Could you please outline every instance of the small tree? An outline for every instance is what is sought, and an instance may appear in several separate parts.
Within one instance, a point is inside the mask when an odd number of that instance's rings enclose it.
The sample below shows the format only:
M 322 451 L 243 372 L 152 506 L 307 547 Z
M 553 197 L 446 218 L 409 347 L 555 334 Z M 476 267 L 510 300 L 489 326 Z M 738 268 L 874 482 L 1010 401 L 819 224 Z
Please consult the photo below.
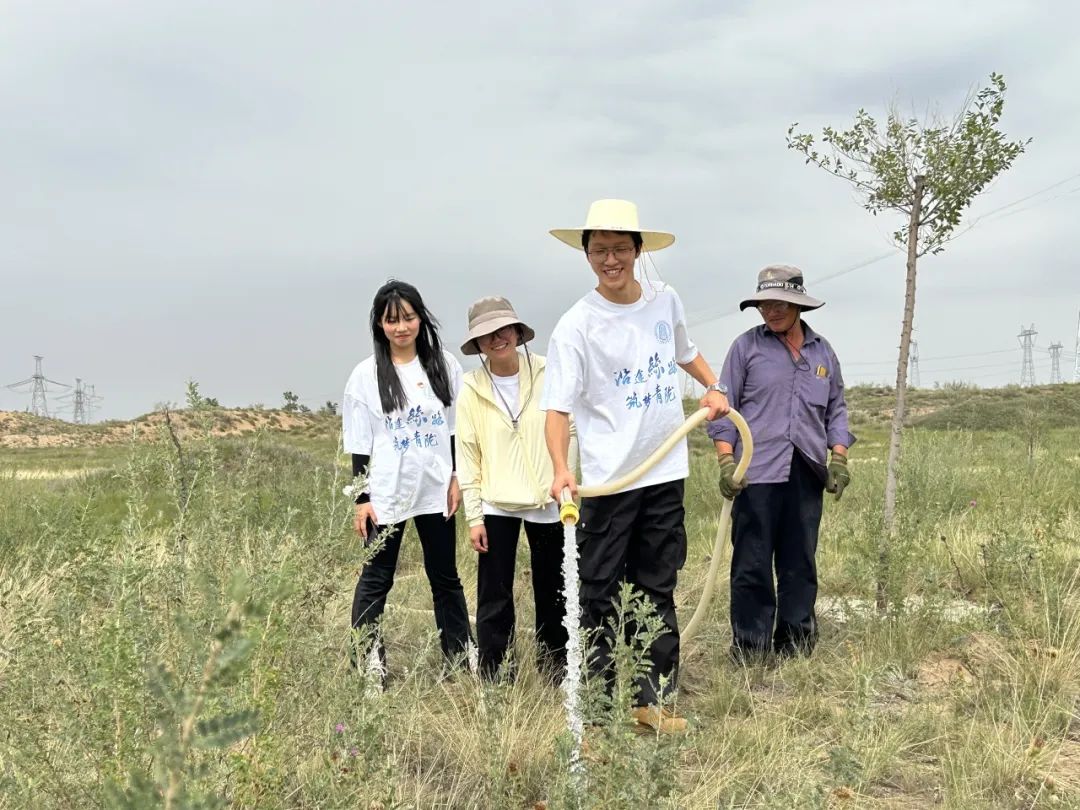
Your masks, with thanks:
M 200 410 L 220 407 L 219 401 L 215 398 L 204 397 L 200 392 L 198 382 L 192 379 L 187 381 L 186 396 L 187 407 L 192 410 Z
M 951 122 L 905 120 L 893 109 L 882 132 L 875 120 L 862 108 L 856 114 L 853 127 L 843 132 L 825 126 L 820 140 L 829 147 L 828 154 L 818 152 L 813 134 L 797 132 L 797 122 L 787 132 L 787 147 L 804 155 L 805 161 L 849 182 L 863 198 L 863 206 L 874 215 L 885 210 L 906 215 L 907 224 L 893 233 L 893 240 L 907 251 L 906 291 L 896 378 L 896 402 L 892 420 L 884 502 L 884 527 L 878 550 L 877 606 L 886 609 L 889 553 L 895 533 L 896 478 L 905 408 L 906 380 L 914 312 L 917 259 L 929 253 L 938 254 L 954 236 L 964 211 L 997 175 L 1007 170 L 1031 141 L 1008 141 L 998 127 L 1003 109 L 1006 84 L 1001 74 L 992 73 L 989 86 L 978 91 Z
M 289 390 L 283 393 L 284 405 L 283 403 L 282 410 L 286 412 L 292 413 L 300 411 L 299 396 Z

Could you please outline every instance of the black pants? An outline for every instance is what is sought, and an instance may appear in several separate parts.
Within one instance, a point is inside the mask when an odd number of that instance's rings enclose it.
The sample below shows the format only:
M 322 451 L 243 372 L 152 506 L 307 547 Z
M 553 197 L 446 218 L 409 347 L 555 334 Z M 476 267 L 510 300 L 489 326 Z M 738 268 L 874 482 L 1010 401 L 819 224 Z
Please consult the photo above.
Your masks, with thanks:
M 612 656 L 617 597 L 622 582 L 627 581 L 649 599 L 664 625 L 664 630 L 649 648 L 650 671 L 638 681 L 638 706 L 659 703 L 660 677 L 667 676 L 667 692 L 675 688 L 679 659 L 679 633 L 674 601 L 677 574 L 686 560 L 687 544 L 684 523 L 683 480 L 644 487 L 612 495 L 583 499 L 577 534 L 580 560 L 580 599 L 583 630 L 599 630 L 588 664 L 590 676 L 604 678 L 610 694 L 614 679 Z M 627 627 L 628 637 L 637 628 Z
M 733 550 L 730 581 L 733 655 L 761 654 L 771 650 L 786 656 L 799 651 L 810 654 L 816 641 L 817 629 L 814 608 L 817 594 L 816 551 L 822 510 L 823 482 L 796 449 L 787 483 L 751 484 L 734 500 L 732 512 Z M 774 564 L 776 583 L 774 591 Z
M 440 633 L 440 642 L 444 657 L 455 663 L 465 654 L 470 637 L 469 621 L 463 588 L 456 569 L 456 548 L 455 517 L 447 520 L 440 514 L 425 514 L 413 518 L 422 546 L 425 569 L 432 592 L 436 625 Z M 382 547 L 363 568 L 356 587 L 352 608 L 352 626 L 364 633 L 370 630 L 369 625 L 377 622 L 384 612 L 387 598 L 393 584 L 405 522 L 393 525 Z M 385 528 L 369 526 L 369 543 Z M 385 664 L 386 657 L 381 637 L 377 634 L 379 654 Z
M 515 635 L 515 615 L 513 589 L 517 547 L 522 522 L 529 544 L 536 622 L 537 662 L 542 674 L 553 682 L 558 682 L 565 670 L 567 632 L 563 624 L 565 609 L 561 570 L 563 556 L 561 523 L 536 523 L 505 516 L 484 516 L 489 551 L 478 556 L 476 627 L 481 675 L 490 678 L 496 676 Z

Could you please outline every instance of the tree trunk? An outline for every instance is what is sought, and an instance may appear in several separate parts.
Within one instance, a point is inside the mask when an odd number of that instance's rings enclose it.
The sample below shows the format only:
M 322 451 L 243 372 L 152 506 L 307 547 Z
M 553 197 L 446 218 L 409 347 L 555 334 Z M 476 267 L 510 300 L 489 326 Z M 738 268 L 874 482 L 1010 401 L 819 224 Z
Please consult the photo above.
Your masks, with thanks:
M 886 473 L 883 531 L 879 541 L 876 604 L 880 612 L 886 611 L 888 606 L 887 584 L 889 580 L 890 551 L 895 533 L 895 513 L 897 489 L 897 469 L 900 457 L 902 432 L 905 413 L 908 362 L 914 313 L 919 224 L 923 199 L 925 177 L 916 176 L 908 233 L 905 302 L 897 369 L 895 406 L 892 421 Z

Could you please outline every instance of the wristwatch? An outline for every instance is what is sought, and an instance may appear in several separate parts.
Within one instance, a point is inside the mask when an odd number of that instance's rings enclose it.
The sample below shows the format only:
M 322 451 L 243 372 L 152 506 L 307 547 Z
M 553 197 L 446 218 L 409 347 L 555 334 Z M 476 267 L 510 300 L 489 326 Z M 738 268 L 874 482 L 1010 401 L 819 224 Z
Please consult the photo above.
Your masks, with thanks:
M 718 380 L 718 381 L 710 385 L 705 388 L 705 392 L 716 391 L 724 395 L 728 394 L 728 387 L 722 382 Z

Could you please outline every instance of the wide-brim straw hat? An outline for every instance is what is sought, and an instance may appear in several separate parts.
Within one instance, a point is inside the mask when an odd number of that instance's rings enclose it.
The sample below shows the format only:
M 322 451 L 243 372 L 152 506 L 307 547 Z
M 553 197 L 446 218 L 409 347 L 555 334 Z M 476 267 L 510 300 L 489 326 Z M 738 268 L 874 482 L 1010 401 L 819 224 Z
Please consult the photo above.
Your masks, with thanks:
M 475 341 L 479 338 L 497 331 L 508 325 L 518 325 L 521 329 L 521 338 L 518 345 L 531 341 L 535 336 L 535 331 L 520 319 L 508 299 L 495 296 L 478 299 L 468 309 L 468 330 L 460 348 L 464 355 L 476 355 L 480 353 Z
M 583 250 L 582 239 L 582 231 L 636 232 L 641 234 L 643 251 L 655 252 L 674 244 L 675 236 L 669 232 L 641 229 L 636 204 L 625 200 L 606 199 L 593 202 L 589 209 L 585 225 L 575 228 L 554 229 L 549 231 L 555 237 L 566 244 L 579 250 Z
M 758 306 L 761 302 L 769 300 L 784 301 L 798 306 L 804 311 L 817 309 L 825 303 L 806 294 L 803 271 L 796 267 L 788 265 L 771 265 L 761 270 L 758 275 L 757 289 L 754 295 L 740 302 L 740 311 L 752 306 Z

